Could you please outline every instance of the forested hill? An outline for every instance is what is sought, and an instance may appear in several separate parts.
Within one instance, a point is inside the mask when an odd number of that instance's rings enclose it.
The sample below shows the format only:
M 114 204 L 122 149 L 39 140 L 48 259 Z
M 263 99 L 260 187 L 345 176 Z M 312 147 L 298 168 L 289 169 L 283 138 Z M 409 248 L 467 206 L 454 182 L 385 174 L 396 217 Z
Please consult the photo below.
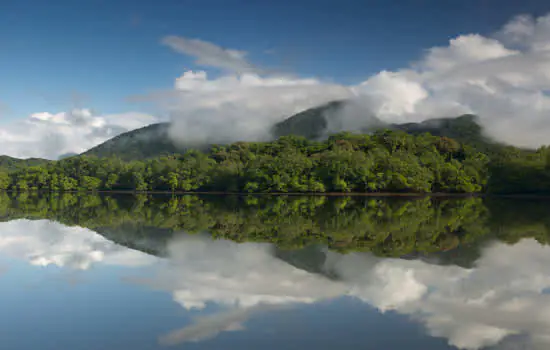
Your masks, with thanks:
M 272 135 L 276 138 L 290 135 L 303 136 L 312 140 L 318 140 L 328 137 L 331 132 L 343 131 L 343 115 L 345 113 L 362 121 L 358 131 L 361 132 L 367 132 L 373 129 L 389 127 L 373 115 L 366 115 L 362 112 L 354 111 L 347 100 L 338 100 L 317 107 L 311 108 L 296 114 L 274 125 L 271 130 Z
M 387 129 L 400 130 L 415 135 L 419 135 L 423 133 L 429 133 L 436 136 L 446 137 L 451 138 L 460 142 L 471 146 L 482 152 L 492 154 L 501 152 L 507 146 L 492 139 L 485 134 L 477 116 L 468 114 L 453 118 L 439 118 L 429 119 L 419 123 L 390 124 Z
M 183 152 L 184 149 L 176 146 L 169 138 L 168 133 L 169 123 L 159 123 L 153 124 L 121 134 L 81 154 L 87 156 L 94 156 L 103 158 L 116 156 L 124 160 L 137 160 Z
M 57 161 L 35 160 L 15 160 L 9 157 L 4 158 L 7 165 L 0 173 L 0 188 L 19 191 L 35 190 L 58 191 L 84 190 L 88 191 L 107 190 L 213 192 L 211 191 L 261 193 L 361 192 L 468 193 L 523 193 L 550 194 L 550 148 L 544 147 L 534 150 L 525 150 L 493 143 L 485 137 L 474 116 L 466 115 L 451 119 L 433 119 L 421 123 L 395 124 L 364 134 L 346 132 L 315 140 L 301 136 L 289 135 L 267 142 L 239 142 L 228 145 L 210 145 L 201 150 L 176 148 L 168 137 L 169 124 L 155 124 L 120 135 L 82 154 Z M 298 130 L 314 122 L 317 117 L 323 118 L 322 109 L 313 109 L 306 113 L 296 115 L 289 130 Z M 340 101 L 322 108 L 343 108 Z M 301 117 L 310 122 L 300 123 Z
M 538 193 L 550 194 L 550 149 L 545 147 L 527 152 L 512 147 L 502 148 L 499 153 L 487 154 L 469 145 L 449 138 L 424 133 L 415 135 L 396 130 L 383 130 L 370 134 L 341 133 L 334 135 L 323 141 L 313 141 L 299 136 L 285 136 L 270 142 L 239 142 L 229 145 L 213 146 L 205 152 L 191 150 L 181 154 L 156 157 L 139 161 L 126 162 L 117 157 L 102 158 L 83 156 L 69 158 L 9 173 L 0 173 L 0 189 L 19 191 L 38 190 L 47 191 L 100 190 L 153 191 L 278 193 L 347 192 L 477 193 L 481 192 L 504 193 Z
M 465 143 L 483 152 L 488 153 L 500 152 L 505 146 L 496 143 L 484 136 L 483 131 L 474 115 L 465 115 L 454 118 L 448 118 L 430 119 L 420 123 L 390 124 L 384 123 L 374 116 L 370 115 L 362 115 L 360 111 L 349 108 L 349 101 L 336 101 L 300 112 L 274 125 L 271 130 L 274 140 L 283 136 L 303 136 L 310 140 L 322 140 L 328 138 L 332 130 L 343 130 L 342 113 L 353 116 L 357 120 L 361 120 L 364 126 L 359 126 L 355 132 L 371 133 L 382 129 L 399 130 L 416 135 L 428 132 L 433 135 L 448 137 L 460 142 Z M 157 123 L 123 133 L 78 155 L 73 154 L 62 155 L 60 159 L 78 156 L 95 156 L 101 158 L 117 157 L 125 161 L 150 159 L 161 156 L 180 154 L 191 148 L 199 148 L 205 152 L 211 145 L 187 146 L 174 144 L 168 135 L 169 123 Z M 27 167 L 43 164 L 49 160 L 39 158 L 19 159 L 7 156 L 0 156 L 0 170 L 11 171 Z
M 363 115 L 360 110 L 354 110 L 347 101 L 334 101 L 327 104 L 306 110 L 290 117 L 272 127 L 273 139 L 288 135 L 303 136 L 311 140 L 322 140 L 330 136 L 331 130 L 344 130 L 343 126 L 342 113 L 362 121 L 365 125 L 358 128 L 357 132 L 369 133 L 383 129 L 401 130 L 413 134 L 428 132 L 434 135 L 450 137 L 460 142 L 467 143 L 477 148 L 493 150 L 497 146 L 492 142 L 483 136 L 481 128 L 474 116 L 467 115 L 456 118 L 448 118 L 432 119 L 421 123 L 391 124 L 384 123 L 372 115 Z M 124 160 L 141 160 L 166 155 L 181 153 L 190 148 L 197 148 L 197 146 L 177 146 L 170 140 L 168 133 L 169 123 L 157 123 L 121 134 L 81 154 L 88 156 L 96 156 L 101 158 L 116 156 Z M 202 150 L 206 150 L 210 145 L 203 145 Z
M 314 140 L 322 139 L 328 137 L 333 130 L 346 131 L 342 120 L 346 116 L 361 120 L 361 124 L 357 126 L 357 130 L 346 130 L 355 132 L 370 133 L 381 129 L 400 130 L 411 134 L 418 135 L 426 132 L 436 136 L 448 137 L 484 150 L 488 149 L 493 150 L 502 146 L 487 137 L 484 133 L 477 116 L 473 115 L 464 115 L 452 118 L 440 118 L 428 119 L 419 123 L 387 124 L 372 115 L 364 115 L 364 111 L 357 107 L 354 109 L 353 104 L 344 100 L 333 102 L 301 112 L 273 126 L 272 132 L 275 137 L 294 135 L 301 136 Z
M 23 159 L 11 157 L 3 154 L 0 158 L 0 171 L 9 172 L 16 171 L 27 167 L 34 166 L 42 165 L 50 162 L 49 160 L 40 158 L 31 158 Z

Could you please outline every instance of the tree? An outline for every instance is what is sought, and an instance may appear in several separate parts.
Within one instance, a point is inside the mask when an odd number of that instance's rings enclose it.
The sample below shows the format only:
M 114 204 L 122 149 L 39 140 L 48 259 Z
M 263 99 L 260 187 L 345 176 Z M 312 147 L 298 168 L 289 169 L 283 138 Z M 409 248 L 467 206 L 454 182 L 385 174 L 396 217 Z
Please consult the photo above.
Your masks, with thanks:
M 172 192 L 176 191 L 177 190 L 179 185 L 178 174 L 174 172 L 170 172 L 168 175 L 168 177 L 167 181 L 170 188 Z
M 11 183 L 11 180 L 7 172 L 0 172 L 0 190 L 4 190 L 8 189 Z
M 102 183 L 101 179 L 95 177 L 87 176 L 82 176 L 81 179 L 80 185 L 80 189 L 86 190 L 89 191 L 95 191 L 99 189 Z

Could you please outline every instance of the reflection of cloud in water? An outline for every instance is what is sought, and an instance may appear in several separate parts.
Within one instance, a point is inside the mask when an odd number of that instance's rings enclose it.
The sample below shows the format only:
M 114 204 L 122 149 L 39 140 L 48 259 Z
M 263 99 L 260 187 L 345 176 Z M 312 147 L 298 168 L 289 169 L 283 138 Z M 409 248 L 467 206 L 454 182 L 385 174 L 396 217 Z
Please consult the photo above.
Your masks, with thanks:
M 272 244 L 261 244 L 255 243 L 239 244 L 231 241 L 213 240 L 205 235 L 183 235 L 170 242 L 167 250 L 170 259 L 160 266 L 156 279 L 144 282 L 154 287 L 172 291 L 175 301 L 187 309 L 203 309 L 208 302 L 215 302 L 226 309 L 215 315 L 199 318 L 196 323 L 170 333 L 160 338 L 162 344 L 171 345 L 187 341 L 196 341 L 211 338 L 221 332 L 239 330 L 251 314 L 284 307 L 297 303 L 312 303 L 321 299 L 335 297 L 346 293 L 347 285 L 334 281 L 328 281 L 324 276 L 301 270 L 275 257 Z
M 129 266 L 138 266 L 152 263 L 157 259 L 144 253 L 126 248 L 118 245 L 89 229 L 74 226 L 68 227 L 58 223 L 45 220 L 16 220 L 0 223 L 0 252 L 9 256 L 27 260 L 33 265 L 40 266 L 54 265 L 74 269 L 88 269 L 92 264 L 100 262 L 106 264 Z
M 456 266 L 439 266 L 416 260 L 385 259 L 362 253 L 342 255 L 327 251 L 323 269 L 330 276 L 338 275 L 338 280 L 299 269 L 276 257 L 273 245 L 255 243 L 239 244 L 231 241 L 213 240 L 205 235 L 181 235 L 169 242 L 167 249 L 169 259 L 161 259 L 120 246 L 85 228 L 65 226 L 44 220 L 16 220 L 0 224 L 0 253 L 25 260 L 37 266 L 53 264 L 72 269 L 86 269 L 95 263 L 129 266 L 140 266 L 156 263 L 157 271 L 155 277 L 141 282 L 171 292 L 175 301 L 187 309 L 202 308 L 208 303 L 216 303 L 222 307 L 221 313 L 197 319 L 195 323 L 161 337 L 160 342 L 167 345 L 210 338 L 222 332 L 239 330 L 251 315 L 300 303 L 309 303 L 344 295 L 356 297 L 384 312 L 390 310 L 409 316 L 424 324 L 431 335 L 448 339 L 449 343 L 464 349 L 477 349 L 498 344 L 499 349 L 529 348 L 544 349 L 550 345 L 550 295 L 545 292 L 550 289 L 550 247 L 539 245 L 535 240 L 523 240 L 513 246 L 496 243 L 484 249 L 474 269 L 467 269 Z
M 196 319 L 194 324 L 182 328 L 171 332 L 165 335 L 160 337 L 159 342 L 164 345 L 175 345 L 184 342 L 195 342 L 212 338 L 222 332 L 240 331 L 245 329 L 242 323 L 246 321 L 251 316 L 256 313 L 277 309 L 284 307 L 280 305 L 259 305 L 255 306 L 242 308 L 237 308 L 217 314 L 200 317 Z
M 542 246 L 532 240 L 524 240 L 513 246 L 497 243 L 485 249 L 475 268 L 467 269 L 456 266 L 438 266 L 416 260 L 388 259 L 376 258 L 369 254 L 357 253 L 342 255 L 328 251 L 324 269 L 340 276 L 338 281 L 300 270 L 276 258 L 270 244 L 239 244 L 228 241 L 213 241 L 204 236 L 181 236 L 170 243 L 168 248 L 170 261 L 160 266 L 158 276 L 150 284 L 171 291 L 176 301 L 186 308 L 203 308 L 207 302 L 217 303 L 234 311 L 219 314 L 216 322 L 202 320 L 162 338 L 164 344 L 210 338 L 222 331 L 232 329 L 231 317 L 239 315 L 237 324 L 243 324 L 250 311 L 261 305 L 279 305 L 311 302 L 343 295 L 356 297 L 384 311 L 390 310 L 407 315 L 423 323 L 431 335 L 448 339 L 449 343 L 463 349 L 477 349 L 497 344 L 509 335 L 519 335 L 499 345 L 508 346 L 519 341 L 532 347 L 536 344 L 550 345 L 548 337 L 550 330 L 550 295 L 544 294 L 543 290 L 550 287 L 550 248 Z
M 166 265 L 161 265 L 154 285 L 172 290 L 176 301 L 186 308 L 203 308 L 207 302 L 212 301 L 226 306 L 249 307 L 261 304 L 285 304 L 291 302 L 310 303 L 319 299 L 341 295 L 346 285 L 334 282 L 327 282 L 325 277 L 298 269 L 275 257 L 272 245 L 255 243 L 239 244 L 231 241 L 213 240 L 207 236 L 195 235 L 183 235 L 172 241 L 168 247 L 169 260 Z

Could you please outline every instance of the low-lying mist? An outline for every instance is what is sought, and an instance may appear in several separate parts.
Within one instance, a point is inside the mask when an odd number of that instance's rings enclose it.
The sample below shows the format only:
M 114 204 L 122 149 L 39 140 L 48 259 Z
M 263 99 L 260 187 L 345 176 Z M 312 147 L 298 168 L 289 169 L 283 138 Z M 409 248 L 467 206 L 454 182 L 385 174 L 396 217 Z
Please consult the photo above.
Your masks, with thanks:
M 252 74 L 246 74 L 238 76 L 230 76 L 209 80 L 204 72 L 186 72 L 177 82 L 176 87 L 178 91 L 170 101 L 171 128 L 168 134 L 179 144 L 226 143 L 241 141 L 259 141 L 271 139 L 271 126 L 300 111 L 338 99 L 349 98 L 353 96 L 351 89 L 343 86 L 323 84 L 315 80 L 292 80 L 285 78 L 265 78 Z
M 513 19 L 494 35 L 487 37 L 476 34 L 461 35 L 453 39 L 445 46 L 428 49 L 422 58 L 408 67 L 397 71 L 383 71 L 358 84 L 351 86 L 326 83 L 320 80 L 264 74 L 260 72 L 246 73 L 229 72 L 219 77 L 210 79 L 204 71 L 188 71 L 176 81 L 175 90 L 165 107 L 170 113 L 172 124 L 169 134 L 178 144 L 209 143 L 268 140 L 271 136 L 270 131 L 273 125 L 301 111 L 336 100 L 346 99 L 350 102 L 327 119 L 329 132 L 358 131 L 366 127 L 376 118 L 385 123 L 419 122 L 431 118 L 454 117 L 464 114 L 475 114 L 489 136 L 496 140 L 518 146 L 535 147 L 548 143 L 550 138 L 550 15 L 538 18 L 520 16 Z

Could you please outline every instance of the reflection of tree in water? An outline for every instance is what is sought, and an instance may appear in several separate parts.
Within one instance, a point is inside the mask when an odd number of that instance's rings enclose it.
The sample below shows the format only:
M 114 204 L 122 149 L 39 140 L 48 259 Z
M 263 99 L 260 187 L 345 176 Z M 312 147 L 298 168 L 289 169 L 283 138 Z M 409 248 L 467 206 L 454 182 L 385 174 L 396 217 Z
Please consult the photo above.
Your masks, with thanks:
M 0 214 L 5 221 L 20 218 L 56 220 L 65 224 L 84 226 L 119 244 L 167 258 L 154 260 L 158 267 L 159 278 L 149 281 L 152 286 L 170 291 L 176 301 L 186 308 L 213 302 L 228 307 L 227 313 L 201 319 L 186 327 L 166 334 L 161 339 L 162 344 L 175 344 L 182 341 L 204 339 L 222 332 L 240 330 L 248 318 L 262 311 L 266 302 L 275 309 L 294 303 L 308 303 L 344 295 L 355 297 L 383 311 L 388 310 L 418 318 L 433 336 L 444 337 L 460 348 L 475 348 L 498 343 L 508 335 L 525 333 L 534 339 L 548 330 L 548 297 L 543 291 L 550 284 L 547 273 L 548 249 L 532 240 L 524 240 L 512 246 L 522 238 L 531 237 L 544 244 L 548 243 L 548 219 L 545 201 L 482 200 L 478 198 L 448 199 L 397 199 L 298 197 L 172 197 L 92 196 L 80 195 L 15 197 L 4 194 L 0 202 Z M 104 243 L 102 251 L 109 252 L 123 247 Z M 90 240 L 90 250 L 95 250 L 97 240 Z M 36 221 L 20 221 L 26 225 L 40 223 Z M 89 231 L 75 227 L 70 230 L 83 230 L 88 238 Z M 489 244 L 496 238 L 503 242 Z M 242 242 L 255 242 L 259 244 L 238 244 Z M 401 258 L 386 259 L 380 256 Z
M 455 198 L 451 199 L 421 198 L 324 197 L 264 196 L 172 196 L 90 195 L 83 194 L 43 195 L 31 194 L 17 195 L 4 193 L 1 201 L 0 214 L 5 221 L 16 218 L 51 219 L 67 225 L 78 225 L 92 229 L 121 244 L 160 256 L 167 240 L 176 232 L 196 233 L 209 232 L 213 239 L 228 239 L 238 242 L 268 242 L 277 245 L 280 256 L 295 259 L 287 251 L 316 245 L 325 246 L 338 252 L 369 251 L 379 256 L 419 258 L 438 263 L 456 263 L 468 267 L 477 257 L 479 243 L 494 237 L 512 243 L 523 237 L 533 237 L 545 244 L 549 241 L 550 223 L 544 201 L 535 201 L 483 200 L 479 198 Z M 318 251 L 309 255 L 311 259 L 323 259 Z M 314 267 L 305 265 L 306 271 Z

